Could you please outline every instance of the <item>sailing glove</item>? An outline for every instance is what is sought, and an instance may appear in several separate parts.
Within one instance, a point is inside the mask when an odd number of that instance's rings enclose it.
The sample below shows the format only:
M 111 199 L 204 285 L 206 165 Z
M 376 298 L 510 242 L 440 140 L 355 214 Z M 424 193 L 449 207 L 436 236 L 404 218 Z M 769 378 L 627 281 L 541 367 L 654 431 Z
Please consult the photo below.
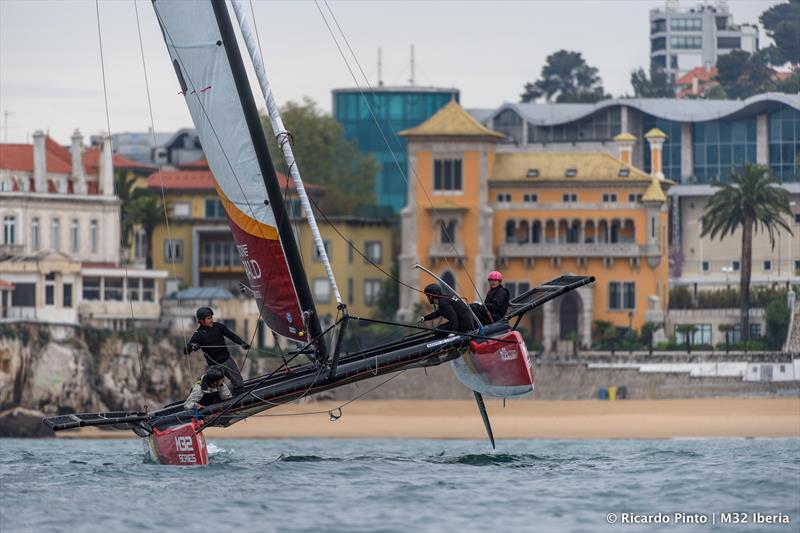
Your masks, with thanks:
M 245 350 L 249 350 L 251 347 L 251 345 L 247 343 L 242 343 L 241 346 L 241 348 Z
M 200 348 L 199 344 L 195 343 L 191 343 L 185 347 L 184 348 L 184 354 L 188 355 L 188 354 L 192 352 L 200 349 Z
M 424 316 L 420 316 L 417 321 L 416 323 L 419 324 L 421 324 L 425 322 L 425 318 Z

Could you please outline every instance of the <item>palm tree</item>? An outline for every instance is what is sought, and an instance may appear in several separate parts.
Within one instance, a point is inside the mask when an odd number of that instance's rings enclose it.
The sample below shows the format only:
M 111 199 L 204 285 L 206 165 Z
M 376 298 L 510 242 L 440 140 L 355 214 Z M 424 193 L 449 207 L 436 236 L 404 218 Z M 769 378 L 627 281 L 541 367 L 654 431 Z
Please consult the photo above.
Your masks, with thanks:
M 134 222 L 132 219 L 131 204 L 135 191 L 136 176 L 129 171 L 117 171 L 115 174 L 115 192 L 121 203 L 122 244 L 126 249 L 130 244 L 130 236 Z
M 721 186 L 719 190 L 713 194 L 705 208 L 701 221 L 702 227 L 701 238 L 709 234 L 712 240 L 718 235 L 721 240 L 738 229 L 742 229 L 740 290 L 741 298 L 741 339 L 746 342 L 749 337 L 750 286 L 752 263 L 752 244 L 754 231 L 766 232 L 774 250 L 776 233 L 783 229 L 794 235 L 782 215 L 791 215 L 788 192 L 780 187 L 780 182 L 770 174 L 767 167 L 746 162 L 742 172 L 732 174 L 730 183 Z
M 144 230 L 146 243 L 146 267 L 149 269 L 153 267 L 152 250 L 152 239 L 154 228 L 164 220 L 164 209 L 160 196 L 150 191 L 142 189 L 135 190 L 130 205 L 130 215 L 132 223 L 138 225 Z

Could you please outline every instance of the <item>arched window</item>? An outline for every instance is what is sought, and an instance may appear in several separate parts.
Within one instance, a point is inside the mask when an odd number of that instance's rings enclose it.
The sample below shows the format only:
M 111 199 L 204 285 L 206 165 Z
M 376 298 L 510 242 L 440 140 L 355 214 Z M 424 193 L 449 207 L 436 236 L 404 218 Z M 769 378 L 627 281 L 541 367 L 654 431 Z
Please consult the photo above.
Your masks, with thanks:
M 611 224 L 610 233 L 610 241 L 608 242 L 615 243 L 620 243 L 620 227 L 621 225 L 619 220 L 613 220 Z
M 441 277 L 442 281 L 449 285 L 453 290 L 457 290 L 455 277 L 450 271 L 446 271 Z M 443 291 L 451 294 L 447 287 L 442 287 Z
M 535 220 L 537 221 L 533 221 L 531 228 L 531 243 L 540 243 L 541 241 L 542 226 L 540 220 Z
M 515 242 L 516 225 L 514 220 L 508 220 L 505 225 L 505 243 L 510 244 Z
M 517 228 L 516 235 L 516 239 L 518 244 L 524 244 L 528 243 L 530 238 L 529 229 L 529 225 L 527 221 L 523 219 Z
M 440 230 L 440 242 L 443 244 L 450 244 L 455 243 L 456 221 L 452 220 L 447 221 L 439 220 Z

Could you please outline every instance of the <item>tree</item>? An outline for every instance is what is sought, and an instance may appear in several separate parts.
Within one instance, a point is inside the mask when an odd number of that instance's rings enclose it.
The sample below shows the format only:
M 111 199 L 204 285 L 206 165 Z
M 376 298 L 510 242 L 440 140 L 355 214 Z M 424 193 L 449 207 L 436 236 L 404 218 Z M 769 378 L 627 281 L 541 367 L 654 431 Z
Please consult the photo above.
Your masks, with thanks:
M 117 171 L 115 174 L 115 184 L 114 189 L 121 203 L 121 223 L 122 243 L 124 247 L 130 246 L 130 236 L 134 223 L 132 219 L 131 208 L 131 203 L 135 190 L 136 177 L 129 171 Z
M 772 90 L 795 95 L 800 93 L 800 68 L 798 68 L 786 79 L 775 81 Z
M 641 332 L 641 336 L 643 340 L 647 343 L 649 355 L 652 356 L 653 351 L 654 339 L 656 331 L 662 327 L 661 323 L 650 322 L 646 322 L 642 325 Z
M 753 232 L 759 230 L 767 233 L 773 250 L 775 245 L 775 234 L 784 229 L 794 235 L 782 215 L 791 216 L 788 192 L 780 187 L 780 182 L 769 174 L 768 168 L 760 165 L 745 163 L 743 170 L 731 176 L 731 183 L 724 185 L 712 195 L 704 209 L 704 213 L 701 218 L 702 229 L 701 238 L 708 235 L 714 240 L 718 235 L 721 241 L 738 229 L 742 231 L 741 240 L 740 318 L 742 340 L 747 342 L 749 335 L 750 281 L 751 281 Z
M 800 64 L 800 0 L 790 0 L 786 3 L 778 4 L 771 7 L 762 13 L 759 20 L 764 27 L 768 36 L 774 40 L 777 60 L 782 63 L 787 61 L 796 64 Z
M 373 156 L 359 152 L 356 144 L 346 139 L 341 125 L 331 116 L 321 111 L 311 99 L 305 97 L 302 104 L 289 101 L 280 111 L 287 130 L 292 134 L 294 154 L 304 181 L 326 187 L 325 194 L 315 203 L 328 215 L 354 214 L 359 206 L 374 204 L 374 181 L 379 169 L 378 164 Z M 271 155 L 276 169 L 289 177 L 289 171 L 285 166 L 281 150 L 276 143 L 270 143 Z M 262 124 L 269 138 L 273 137 L 269 117 L 262 117 Z
M 734 50 L 728 54 L 720 56 L 717 61 L 718 74 L 716 78 L 728 96 L 732 98 L 745 98 L 769 90 L 772 83 L 771 78 L 773 71 L 768 67 L 764 54 L 760 53 L 751 54 L 741 50 Z
M 566 102 L 594 102 L 610 97 L 605 94 L 597 68 L 589 66 L 583 58 L 581 53 L 563 50 L 559 50 L 547 57 L 546 62 L 541 71 L 540 79 L 533 83 L 526 83 L 521 99 L 523 103 L 532 101 L 544 96 L 547 101 Z
M 735 325 L 728 323 L 723 323 L 718 326 L 719 331 L 725 334 L 725 350 L 727 355 L 729 353 L 730 345 L 731 335 L 735 330 Z
M 675 93 L 673 85 L 674 81 L 663 69 L 653 66 L 651 66 L 649 79 L 643 68 L 639 68 L 631 73 L 631 83 L 636 97 L 657 98 L 675 98 Z
M 146 262 L 146 266 L 149 270 L 153 267 L 152 250 L 152 237 L 155 227 L 164 220 L 164 211 L 160 196 L 153 191 L 142 189 L 136 189 L 133 193 L 133 197 L 129 203 L 128 212 L 132 224 L 139 225 L 145 232 Z
M 686 343 L 687 353 L 691 354 L 692 338 L 697 327 L 693 324 L 681 324 L 676 327 L 676 331 L 684 336 Z
M 785 342 L 788 330 L 791 314 L 785 298 L 776 298 L 765 307 L 766 338 L 769 348 L 775 350 L 780 350 Z

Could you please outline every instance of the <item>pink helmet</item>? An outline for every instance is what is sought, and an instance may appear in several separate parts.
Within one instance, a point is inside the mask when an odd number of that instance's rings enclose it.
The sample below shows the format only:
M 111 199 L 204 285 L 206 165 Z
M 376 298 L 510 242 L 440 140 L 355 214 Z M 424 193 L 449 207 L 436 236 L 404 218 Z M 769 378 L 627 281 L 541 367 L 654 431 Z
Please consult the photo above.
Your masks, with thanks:
M 491 271 L 488 276 L 488 280 L 493 281 L 491 280 L 502 281 L 502 274 L 498 271 Z

